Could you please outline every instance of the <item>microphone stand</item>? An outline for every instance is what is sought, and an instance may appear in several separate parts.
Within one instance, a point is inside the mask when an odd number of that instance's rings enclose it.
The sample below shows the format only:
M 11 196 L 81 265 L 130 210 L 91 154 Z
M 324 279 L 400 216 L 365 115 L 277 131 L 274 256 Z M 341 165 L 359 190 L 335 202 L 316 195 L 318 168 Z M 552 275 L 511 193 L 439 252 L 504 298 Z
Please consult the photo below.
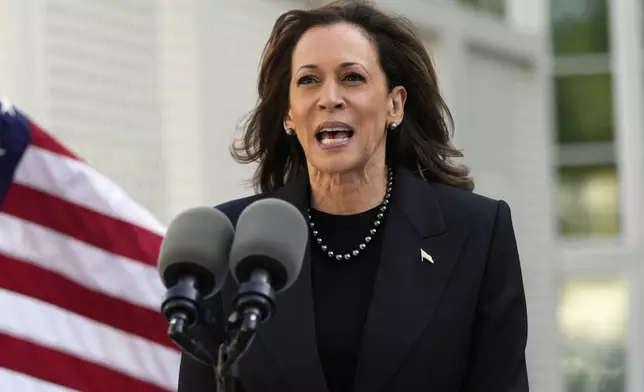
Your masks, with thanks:
M 172 341 L 180 347 L 182 351 L 188 354 L 201 363 L 207 365 L 213 365 L 215 362 L 210 353 L 203 346 L 199 341 L 194 338 L 189 336 L 185 330 L 186 328 L 186 319 L 180 315 L 176 317 L 173 317 L 170 321 L 168 329 L 168 335 Z
M 238 359 L 242 357 L 249 347 L 255 335 L 261 319 L 256 309 L 247 309 L 241 323 L 235 332 L 232 338 L 223 343 L 219 346 L 218 359 L 216 369 L 218 391 L 225 392 L 235 392 L 235 380 L 239 378 L 237 363 Z
M 218 359 L 216 368 L 217 390 L 221 392 L 235 392 L 235 380 L 238 376 L 237 362 L 245 353 L 252 343 L 260 324 L 269 319 L 275 311 L 275 292 L 271 286 L 268 272 L 261 270 L 254 270 L 249 280 L 241 284 L 235 300 L 235 310 L 228 319 L 227 330 L 233 330 L 232 339 L 228 339 L 219 346 Z
M 215 361 L 209 351 L 196 339 L 188 334 L 188 329 L 192 326 L 199 323 L 209 326 L 215 325 L 216 317 L 209 312 L 202 309 L 199 304 L 201 301 L 201 296 L 197 288 L 197 282 L 196 278 L 189 276 L 179 278 L 176 284 L 169 288 L 163 300 L 161 307 L 162 312 L 169 322 L 167 333 L 169 338 L 182 349 L 182 351 L 190 355 L 197 361 L 206 365 L 214 365 Z

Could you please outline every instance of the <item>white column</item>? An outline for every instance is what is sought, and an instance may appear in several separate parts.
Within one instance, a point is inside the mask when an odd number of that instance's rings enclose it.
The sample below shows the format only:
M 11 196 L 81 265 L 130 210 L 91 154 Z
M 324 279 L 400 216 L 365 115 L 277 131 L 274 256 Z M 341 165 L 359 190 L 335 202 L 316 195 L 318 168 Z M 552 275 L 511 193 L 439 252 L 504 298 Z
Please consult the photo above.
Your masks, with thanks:
M 0 44 L 0 94 L 7 96 L 20 110 L 37 119 L 40 124 L 46 126 L 49 121 L 43 99 L 43 95 L 42 36 L 42 11 L 43 5 L 34 0 L 0 0 L 0 32 L 2 36 Z
M 643 230 L 644 210 L 642 206 L 644 199 L 644 162 L 642 158 L 644 151 L 643 123 L 642 110 L 644 106 L 644 88 L 642 53 L 643 48 L 641 18 L 642 10 L 640 0 L 613 0 L 608 2 L 611 28 L 611 64 L 612 68 L 615 122 L 615 141 L 621 190 L 621 205 L 623 237 L 627 248 L 635 255 L 641 255 L 644 248 L 644 234 Z M 630 281 L 631 295 L 628 352 L 628 391 L 644 391 L 644 374 L 641 370 L 644 363 L 644 321 L 639 307 L 644 301 L 643 291 L 635 289 L 641 284 L 641 274 L 628 274 Z M 641 263 L 641 257 L 633 257 L 634 261 Z M 627 274 L 637 266 L 623 271 Z
M 466 44 L 461 33 L 458 29 L 452 27 L 450 30 L 438 32 L 437 37 L 439 38 L 433 40 L 431 44 L 430 53 L 434 62 L 438 79 L 438 83 L 444 99 L 450 110 L 453 115 L 456 129 L 454 141 L 458 149 L 460 146 L 460 138 L 465 136 L 463 131 L 459 132 L 464 114 L 466 98 L 468 94 L 467 87 L 466 70 L 467 52 Z
M 159 33 L 161 53 L 160 76 L 162 101 L 161 124 L 166 193 L 164 221 L 168 221 L 181 211 L 194 206 L 212 204 L 206 197 L 205 183 L 207 167 L 203 134 L 205 127 L 201 110 L 202 67 L 200 54 L 203 49 L 198 23 L 201 10 L 199 0 L 163 0 L 159 3 Z
M 644 151 L 643 125 L 641 112 L 644 107 L 643 86 L 644 88 L 642 52 L 640 17 L 641 9 L 639 0 L 610 0 L 609 7 L 611 34 L 611 64 L 613 81 L 615 142 L 620 177 L 623 230 L 623 237 L 633 251 L 642 251 L 644 237 L 642 221 L 644 217 L 642 208 L 643 194 L 642 189 L 644 173 L 642 155 Z

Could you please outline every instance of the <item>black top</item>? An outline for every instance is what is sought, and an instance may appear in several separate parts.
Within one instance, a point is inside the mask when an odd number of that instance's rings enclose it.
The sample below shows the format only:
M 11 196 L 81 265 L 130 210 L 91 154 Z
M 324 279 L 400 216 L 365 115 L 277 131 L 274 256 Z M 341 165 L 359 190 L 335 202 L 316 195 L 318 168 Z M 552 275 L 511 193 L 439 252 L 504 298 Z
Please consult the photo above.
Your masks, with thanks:
M 338 260 L 328 257 L 312 236 L 311 245 L 311 266 L 316 335 L 319 354 L 329 392 L 343 392 L 351 390 L 360 351 L 364 325 L 366 320 L 379 263 L 382 238 L 380 232 L 385 228 L 381 225 L 377 233 L 359 256 L 346 260 Z M 355 215 L 331 215 L 315 210 L 311 210 L 311 219 L 328 249 L 338 253 L 350 253 L 362 243 L 372 227 L 379 209 L 377 208 Z

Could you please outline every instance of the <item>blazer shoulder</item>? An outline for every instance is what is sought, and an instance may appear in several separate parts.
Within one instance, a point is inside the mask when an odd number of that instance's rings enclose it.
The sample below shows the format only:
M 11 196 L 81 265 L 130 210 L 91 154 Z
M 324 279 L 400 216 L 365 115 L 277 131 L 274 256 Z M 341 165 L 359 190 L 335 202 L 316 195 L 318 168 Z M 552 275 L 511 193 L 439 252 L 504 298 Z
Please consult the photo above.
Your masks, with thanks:
M 496 199 L 472 192 L 444 184 L 432 183 L 435 192 L 442 211 L 448 218 L 466 221 L 471 224 L 476 222 L 494 225 L 496 219 L 499 214 L 506 215 L 510 214 L 510 208 L 507 202 L 502 199 Z
M 213 207 L 224 213 L 235 226 L 239 217 L 241 213 L 247 206 L 256 201 L 267 197 L 266 193 L 262 193 L 231 200 L 220 204 Z

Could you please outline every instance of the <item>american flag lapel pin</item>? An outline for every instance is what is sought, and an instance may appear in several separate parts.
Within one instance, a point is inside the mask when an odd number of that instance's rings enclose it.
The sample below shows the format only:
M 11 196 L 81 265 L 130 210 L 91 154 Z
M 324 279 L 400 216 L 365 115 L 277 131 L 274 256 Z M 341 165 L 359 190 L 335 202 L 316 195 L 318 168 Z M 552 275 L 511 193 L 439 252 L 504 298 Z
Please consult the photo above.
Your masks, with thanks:
M 434 262 L 434 261 L 431 255 L 430 255 L 425 251 L 421 248 L 420 250 L 421 254 L 421 261 L 424 262 L 429 262 L 433 264 Z

